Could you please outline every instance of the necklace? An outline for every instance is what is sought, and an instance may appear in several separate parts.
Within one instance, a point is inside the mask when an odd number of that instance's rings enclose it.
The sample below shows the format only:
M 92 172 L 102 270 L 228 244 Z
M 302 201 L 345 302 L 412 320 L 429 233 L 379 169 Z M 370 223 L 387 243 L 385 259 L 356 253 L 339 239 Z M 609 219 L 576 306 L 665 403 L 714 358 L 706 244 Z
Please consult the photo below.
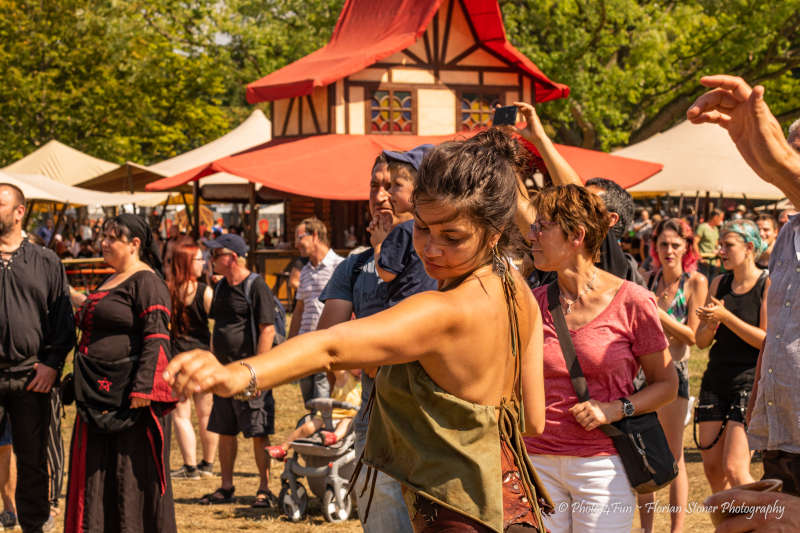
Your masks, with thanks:
M 659 286 L 663 286 L 663 290 L 658 298 L 660 307 L 666 306 L 669 307 L 674 299 L 681 277 L 679 277 L 675 280 L 667 284 L 662 275 L 659 280 Z
M 579 291 L 576 297 L 571 300 L 564 296 L 562 291 L 559 294 L 559 298 L 561 302 L 565 307 L 564 312 L 565 315 L 570 314 L 572 310 L 572 306 L 580 300 L 585 295 L 595 289 L 594 283 L 597 273 L 597 268 L 594 268 L 591 279 L 586 283 L 584 289 Z

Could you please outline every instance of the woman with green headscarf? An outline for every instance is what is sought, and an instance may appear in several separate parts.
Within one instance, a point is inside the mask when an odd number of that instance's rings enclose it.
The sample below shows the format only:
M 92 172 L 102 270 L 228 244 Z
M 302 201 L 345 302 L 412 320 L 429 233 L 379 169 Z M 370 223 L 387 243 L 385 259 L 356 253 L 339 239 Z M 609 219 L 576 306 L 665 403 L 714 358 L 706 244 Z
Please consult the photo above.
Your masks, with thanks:
M 719 249 L 725 272 L 712 280 L 706 305 L 696 310 L 701 320 L 696 335 L 697 347 L 705 348 L 715 342 L 709 353 L 709 362 L 702 379 L 701 389 L 695 414 L 695 441 L 702 455 L 705 474 L 714 492 L 754 481 L 750 474 L 751 455 L 745 430 L 745 417 L 749 396 L 752 390 L 758 356 L 766 334 L 766 297 L 769 284 L 768 272 L 756 266 L 756 260 L 768 245 L 761 239 L 757 225 L 749 220 L 735 220 L 724 224 L 720 232 Z

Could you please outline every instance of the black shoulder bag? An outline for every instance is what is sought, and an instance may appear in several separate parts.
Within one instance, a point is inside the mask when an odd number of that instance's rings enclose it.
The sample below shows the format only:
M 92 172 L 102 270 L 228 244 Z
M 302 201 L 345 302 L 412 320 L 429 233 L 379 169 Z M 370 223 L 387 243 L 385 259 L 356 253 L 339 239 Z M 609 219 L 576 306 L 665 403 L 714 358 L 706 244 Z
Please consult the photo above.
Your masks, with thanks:
M 622 462 L 630 484 L 635 491 L 642 494 L 654 492 L 667 485 L 677 476 L 678 468 L 670 449 L 656 413 L 652 412 L 640 415 L 628 417 L 616 422 L 599 426 L 600 430 L 611 438 Z M 579 364 L 560 303 L 558 283 L 553 281 L 548 287 L 548 308 L 553 318 L 556 331 L 572 384 L 578 398 L 582 402 L 590 400 L 586 379 Z

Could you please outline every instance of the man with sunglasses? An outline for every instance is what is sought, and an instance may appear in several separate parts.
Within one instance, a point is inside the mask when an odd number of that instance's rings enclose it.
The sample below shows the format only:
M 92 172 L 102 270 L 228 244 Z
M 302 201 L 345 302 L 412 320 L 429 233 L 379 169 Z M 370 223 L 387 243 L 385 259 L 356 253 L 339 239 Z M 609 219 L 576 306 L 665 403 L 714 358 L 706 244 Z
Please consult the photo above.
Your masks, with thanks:
M 241 236 L 228 233 L 206 242 L 211 251 L 214 272 L 223 276 L 215 288 L 209 317 L 215 320 L 210 349 L 222 363 L 229 363 L 268 351 L 272 346 L 275 333 L 275 313 L 272 295 L 262 276 L 253 274 L 247 269 L 245 259 L 248 248 Z M 274 402 L 272 390 L 258 392 L 246 400 L 214 396 L 213 405 L 208 424 L 208 430 L 220 434 L 219 453 L 221 472 L 221 486 L 214 492 L 206 495 L 200 500 L 200 504 L 231 503 L 234 494 L 233 470 L 237 452 L 237 436 L 241 431 L 247 439 L 253 439 L 253 449 L 260 480 L 254 507 L 268 507 L 278 501 L 268 488 L 269 462 L 264 448 L 270 444 L 269 435 L 274 433 Z

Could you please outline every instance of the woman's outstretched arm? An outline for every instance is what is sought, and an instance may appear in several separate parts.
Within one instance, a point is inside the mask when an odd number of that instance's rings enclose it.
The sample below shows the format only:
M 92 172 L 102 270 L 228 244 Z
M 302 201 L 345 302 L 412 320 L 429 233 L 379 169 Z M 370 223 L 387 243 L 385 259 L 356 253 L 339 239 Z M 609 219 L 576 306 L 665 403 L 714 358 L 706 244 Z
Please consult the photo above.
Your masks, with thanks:
M 439 355 L 442 347 L 451 345 L 462 332 L 465 321 L 461 319 L 464 309 L 455 304 L 448 293 L 427 292 L 415 295 L 391 308 L 366 318 L 338 324 L 330 328 L 297 336 L 266 352 L 244 360 L 256 371 L 258 389 L 267 389 L 317 372 L 403 363 Z M 221 396 L 230 396 L 246 389 L 250 380 L 250 371 L 238 362 L 222 366 L 211 352 L 195 350 L 175 356 L 167 367 L 164 377 L 177 393 L 185 397 L 197 392 L 210 390 Z

